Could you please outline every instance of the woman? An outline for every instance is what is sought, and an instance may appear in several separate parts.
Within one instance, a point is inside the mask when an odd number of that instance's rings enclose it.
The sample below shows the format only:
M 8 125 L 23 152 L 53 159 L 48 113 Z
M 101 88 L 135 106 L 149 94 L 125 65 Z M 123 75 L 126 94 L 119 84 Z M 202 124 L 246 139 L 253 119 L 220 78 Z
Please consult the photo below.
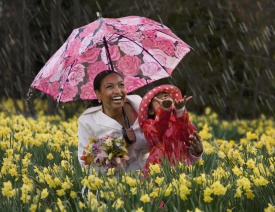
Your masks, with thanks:
M 124 78 L 118 73 L 110 70 L 106 70 L 97 75 L 94 80 L 94 89 L 100 105 L 95 107 L 89 108 L 79 117 L 78 122 L 78 138 L 79 136 L 78 153 L 79 160 L 82 166 L 83 164 L 81 157 L 85 148 L 89 142 L 89 137 L 96 138 L 100 138 L 110 134 L 114 135 L 121 140 L 124 137 L 128 144 L 127 143 L 128 156 L 131 158 L 127 162 L 126 172 L 133 172 L 144 167 L 149 149 L 143 134 L 140 129 L 137 118 L 138 114 L 137 112 L 141 101 L 141 97 L 137 95 L 127 95 L 124 85 Z M 130 125 L 127 128 L 127 119 Z

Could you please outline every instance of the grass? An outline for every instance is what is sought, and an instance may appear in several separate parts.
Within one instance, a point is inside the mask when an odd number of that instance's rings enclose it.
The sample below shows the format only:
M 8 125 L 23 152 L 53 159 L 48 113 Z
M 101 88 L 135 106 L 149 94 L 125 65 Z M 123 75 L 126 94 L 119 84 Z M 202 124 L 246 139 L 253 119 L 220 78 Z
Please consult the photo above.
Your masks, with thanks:
M 218 115 L 207 108 L 203 116 L 190 114 L 193 123 L 198 127 L 198 131 L 204 141 L 205 150 L 201 161 L 190 167 L 180 164 L 176 167 L 170 167 L 167 163 L 162 167 L 152 166 L 150 176 L 145 180 L 141 173 L 121 173 L 104 175 L 93 173 L 89 175 L 80 167 L 77 157 L 77 115 L 66 121 L 63 116 L 47 117 L 42 113 L 38 114 L 37 119 L 26 118 L 20 115 L 15 115 L 9 110 L 9 117 L 1 105 L 0 114 L 0 160 L 1 164 L 0 183 L 0 208 L 4 211 L 118 211 L 237 211 L 275 211 L 275 159 L 274 155 L 275 141 L 275 124 L 274 119 L 263 116 L 254 120 L 236 120 L 228 121 L 219 119 Z M 88 188 L 86 193 L 81 192 L 84 185 Z

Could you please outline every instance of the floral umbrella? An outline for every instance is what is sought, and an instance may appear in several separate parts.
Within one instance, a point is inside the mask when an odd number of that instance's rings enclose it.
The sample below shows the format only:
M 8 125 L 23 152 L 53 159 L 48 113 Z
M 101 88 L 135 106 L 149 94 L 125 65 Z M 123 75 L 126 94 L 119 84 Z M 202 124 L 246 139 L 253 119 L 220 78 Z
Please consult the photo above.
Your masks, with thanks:
M 190 51 L 190 47 L 179 38 L 167 27 L 162 24 L 144 17 L 132 16 L 114 19 L 108 18 L 101 18 L 85 26 L 75 29 L 61 47 L 47 62 L 37 75 L 31 85 L 31 87 L 40 90 L 49 95 L 59 102 L 66 102 L 80 100 L 88 100 L 97 99 L 93 89 L 93 80 L 96 75 L 103 70 L 110 69 L 118 72 L 123 75 L 127 92 L 133 91 L 156 80 L 170 76 L 177 65 L 186 54 Z

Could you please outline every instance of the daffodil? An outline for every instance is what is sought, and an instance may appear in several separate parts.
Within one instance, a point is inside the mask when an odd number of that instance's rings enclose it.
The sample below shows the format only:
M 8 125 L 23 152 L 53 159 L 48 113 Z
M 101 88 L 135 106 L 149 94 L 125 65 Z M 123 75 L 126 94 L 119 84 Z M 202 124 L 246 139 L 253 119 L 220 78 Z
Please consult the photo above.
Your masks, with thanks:
M 274 212 L 275 210 L 275 206 L 270 203 L 268 203 L 268 207 L 264 209 L 264 212 Z
M 48 189 L 46 188 L 42 190 L 41 195 L 41 199 L 45 199 L 49 194 Z
M 140 197 L 140 201 L 142 201 L 144 203 L 150 202 L 150 198 L 148 194 L 144 194 Z
M 49 153 L 47 156 L 47 159 L 52 160 L 54 158 L 52 154 L 53 153 Z
M 9 180 L 8 182 L 5 182 L 3 183 L 4 187 L 2 189 L 2 195 L 7 197 L 11 197 L 15 196 L 16 192 L 16 190 L 12 188 L 12 184 Z
M 34 212 L 37 211 L 37 204 L 31 204 L 30 207 L 29 211 L 30 209 L 30 212 Z
M 152 175 L 157 174 L 161 172 L 160 165 L 158 164 L 151 164 L 149 165 L 150 175 Z

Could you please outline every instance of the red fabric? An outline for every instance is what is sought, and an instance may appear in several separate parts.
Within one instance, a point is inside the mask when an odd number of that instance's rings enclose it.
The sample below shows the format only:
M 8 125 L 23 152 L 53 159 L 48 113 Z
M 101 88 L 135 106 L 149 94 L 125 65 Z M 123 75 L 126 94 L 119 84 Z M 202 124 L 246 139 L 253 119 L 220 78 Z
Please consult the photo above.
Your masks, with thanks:
M 145 166 L 145 170 L 149 170 L 149 164 L 161 164 L 161 160 L 167 157 L 171 165 L 176 165 L 180 161 L 185 161 L 186 165 L 190 165 L 190 159 L 188 151 L 186 147 L 190 145 L 189 140 L 189 136 L 195 132 L 197 128 L 190 122 L 188 114 L 185 109 L 182 117 L 177 118 L 175 114 L 171 114 L 171 110 L 169 111 L 164 110 L 162 107 L 159 107 L 155 119 L 149 119 L 145 120 L 142 124 L 142 129 L 149 146 L 150 150 L 150 154 L 148 158 Z

